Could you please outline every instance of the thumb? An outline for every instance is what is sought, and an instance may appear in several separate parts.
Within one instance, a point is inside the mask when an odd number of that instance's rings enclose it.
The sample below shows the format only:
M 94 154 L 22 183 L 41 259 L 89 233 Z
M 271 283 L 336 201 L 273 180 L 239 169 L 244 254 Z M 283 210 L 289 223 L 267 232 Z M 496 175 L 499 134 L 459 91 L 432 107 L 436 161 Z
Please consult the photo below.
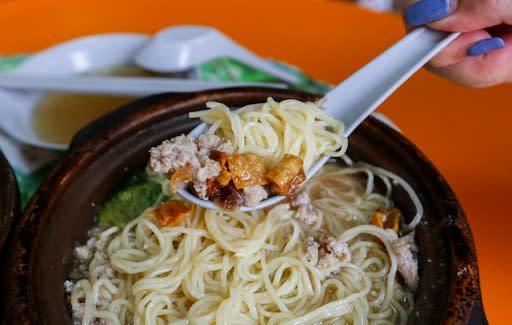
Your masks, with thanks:
M 404 13 L 405 19 L 408 24 L 413 26 L 426 25 L 433 29 L 448 31 L 466 32 L 478 30 L 501 24 L 512 24 L 512 0 L 421 0 L 408 6 Z

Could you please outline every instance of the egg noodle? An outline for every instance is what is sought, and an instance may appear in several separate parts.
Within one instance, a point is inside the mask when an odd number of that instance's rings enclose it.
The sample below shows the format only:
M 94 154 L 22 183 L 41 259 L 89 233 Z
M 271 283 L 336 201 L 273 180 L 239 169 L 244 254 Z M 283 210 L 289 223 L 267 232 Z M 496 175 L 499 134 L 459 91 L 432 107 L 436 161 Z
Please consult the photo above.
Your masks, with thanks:
M 204 122 L 211 125 L 208 132 L 230 141 L 236 153 L 253 153 L 261 157 L 266 157 L 271 168 L 281 161 L 285 154 L 292 154 L 301 158 L 304 162 L 304 168 L 306 172 L 321 155 L 339 157 L 344 154 L 348 146 L 348 142 L 344 135 L 344 126 L 342 122 L 327 115 L 318 105 L 310 102 L 306 103 L 292 99 L 276 102 L 272 98 L 268 98 L 267 102 L 248 105 L 234 111 L 230 110 L 226 105 L 216 102 L 207 102 L 208 110 L 189 113 L 191 118 L 199 118 Z
M 417 210 L 406 230 L 413 230 L 422 216 L 421 204 L 410 186 L 396 175 L 371 165 L 352 162 L 344 155 L 346 166 L 330 162 L 300 189 L 308 193 L 318 218 L 311 224 L 306 224 L 295 218 L 295 211 L 288 200 L 267 209 L 248 212 L 226 212 L 195 207 L 193 214 L 177 227 L 165 227 L 146 215 L 149 209 L 124 227 L 94 228 L 89 242 L 97 242 L 82 278 L 72 280 L 70 303 L 75 322 L 81 324 L 367 324 L 405 324 L 414 304 L 412 291 L 397 278 L 397 258 L 391 246 L 397 235 L 392 230 L 370 225 L 371 214 L 381 207 L 391 207 L 393 203 L 390 198 L 395 184 L 402 186 L 409 195 Z M 343 124 L 329 117 L 315 104 L 289 100 L 278 103 L 269 98 L 266 103 L 246 106 L 233 112 L 221 103 L 208 102 L 209 110 L 189 114 L 211 125 L 209 131 L 231 141 L 237 154 L 250 152 L 268 158 L 270 165 L 278 163 L 286 152 L 302 157 L 305 171 L 322 155 L 341 157 L 346 150 L 347 141 L 343 134 Z M 337 260 L 331 268 L 341 271 L 334 273 L 321 269 L 306 257 L 305 244 L 306 238 L 324 233 L 346 243 L 351 251 L 351 260 Z M 162 195 L 171 195 L 167 178 L 150 175 L 153 180 L 161 184 Z
M 75 283 L 71 295 L 72 311 L 80 311 L 82 324 L 89 324 L 99 319 L 108 321 L 112 324 L 279 324 L 404 324 L 413 307 L 413 296 L 411 290 L 397 280 L 397 260 L 390 246 L 393 240 L 392 231 L 369 225 L 369 214 L 380 206 L 391 206 L 390 196 L 394 179 L 381 173 L 374 166 L 358 164 L 348 167 L 328 163 L 322 171 L 308 182 L 303 190 L 309 193 L 319 218 L 315 224 L 306 227 L 293 218 L 293 211 L 287 202 L 263 211 L 227 213 L 196 207 L 194 214 L 180 227 L 162 227 L 144 214 L 121 229 L 113 227 L 98 234 L 106 241 L 104 252 L 97 252 L 89 265 L 87 278 Z M 322 272 L 306 260 L 303 245 L 305 236 L 320 230 L 326 231 L 331 235 L 348 243 L 352 253 L 352 261 L 344 266 L 339 274 L 326 279 Z M 379 177 L 387 187 L 384 194 L 377 193 L 374 185 Z M 113 267 L 114 275 L 107 277 L 104 270 Z M 169 187 L 162 181 L 163 192 Z

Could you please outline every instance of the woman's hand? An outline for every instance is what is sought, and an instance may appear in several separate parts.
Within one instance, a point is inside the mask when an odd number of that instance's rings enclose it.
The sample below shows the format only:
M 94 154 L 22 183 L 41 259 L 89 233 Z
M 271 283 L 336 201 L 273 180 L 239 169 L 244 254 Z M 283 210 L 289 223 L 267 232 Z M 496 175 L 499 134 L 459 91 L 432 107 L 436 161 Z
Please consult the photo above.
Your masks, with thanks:
M 408 31 L 419 25 L 425 25 L 433 29 L 445 31 L 457 31 L 463 33 L 445 49 L 431 60 L 426 66 L 431 70 L 457 83 L 474 87 L 484 87 L 512 81 L 512 0 L 408 0 L 404 13 L 404 18 Z

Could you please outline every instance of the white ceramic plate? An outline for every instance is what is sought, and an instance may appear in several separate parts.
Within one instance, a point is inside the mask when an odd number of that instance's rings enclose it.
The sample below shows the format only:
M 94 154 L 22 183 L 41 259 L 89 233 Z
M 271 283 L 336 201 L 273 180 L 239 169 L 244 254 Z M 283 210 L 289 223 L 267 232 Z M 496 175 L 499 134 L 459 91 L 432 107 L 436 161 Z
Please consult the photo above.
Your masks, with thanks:
M 76 39 L 57 45 L 32 56 L 14 70 L 8 72 L 9 74 L 26 75 L 34 75 L 39 74 L 43 75 L 62 76 L 74 75 L 107 67 L 126 64 L 131 62 L 134 55 L 145 43 L 149 39 L 148 35 L 125 33 L 107 34 L 94 35 Z M 66 149 L 67 145 L 57 144 L 44 141 L 35 136 L 32 124 L 32 112 L 43 93 L 30 91 L 17 91 L 0 89 L 0 127 L 13 137 L 25 143 L 49 149 Z

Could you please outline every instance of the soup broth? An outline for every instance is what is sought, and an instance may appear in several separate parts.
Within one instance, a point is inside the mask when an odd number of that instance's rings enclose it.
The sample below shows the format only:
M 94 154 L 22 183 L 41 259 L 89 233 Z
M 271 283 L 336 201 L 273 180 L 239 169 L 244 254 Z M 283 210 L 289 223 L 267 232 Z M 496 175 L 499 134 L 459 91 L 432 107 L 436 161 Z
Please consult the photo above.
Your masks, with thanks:
M 78 130 L 97 118 L 135 99 L 137 97 L 123 96 L 112 96 L 70 93 L 48 93 L 39 102 L 33 113 L 33 128 L 38 137 L 42 138 L 46 141 L 61 144 L 67 144 Z M 141 77 L 154 77 L 159 75 L 141 69 L 131 64 L 99 70 L 84 74 L 86 75 L 109 76 Z

